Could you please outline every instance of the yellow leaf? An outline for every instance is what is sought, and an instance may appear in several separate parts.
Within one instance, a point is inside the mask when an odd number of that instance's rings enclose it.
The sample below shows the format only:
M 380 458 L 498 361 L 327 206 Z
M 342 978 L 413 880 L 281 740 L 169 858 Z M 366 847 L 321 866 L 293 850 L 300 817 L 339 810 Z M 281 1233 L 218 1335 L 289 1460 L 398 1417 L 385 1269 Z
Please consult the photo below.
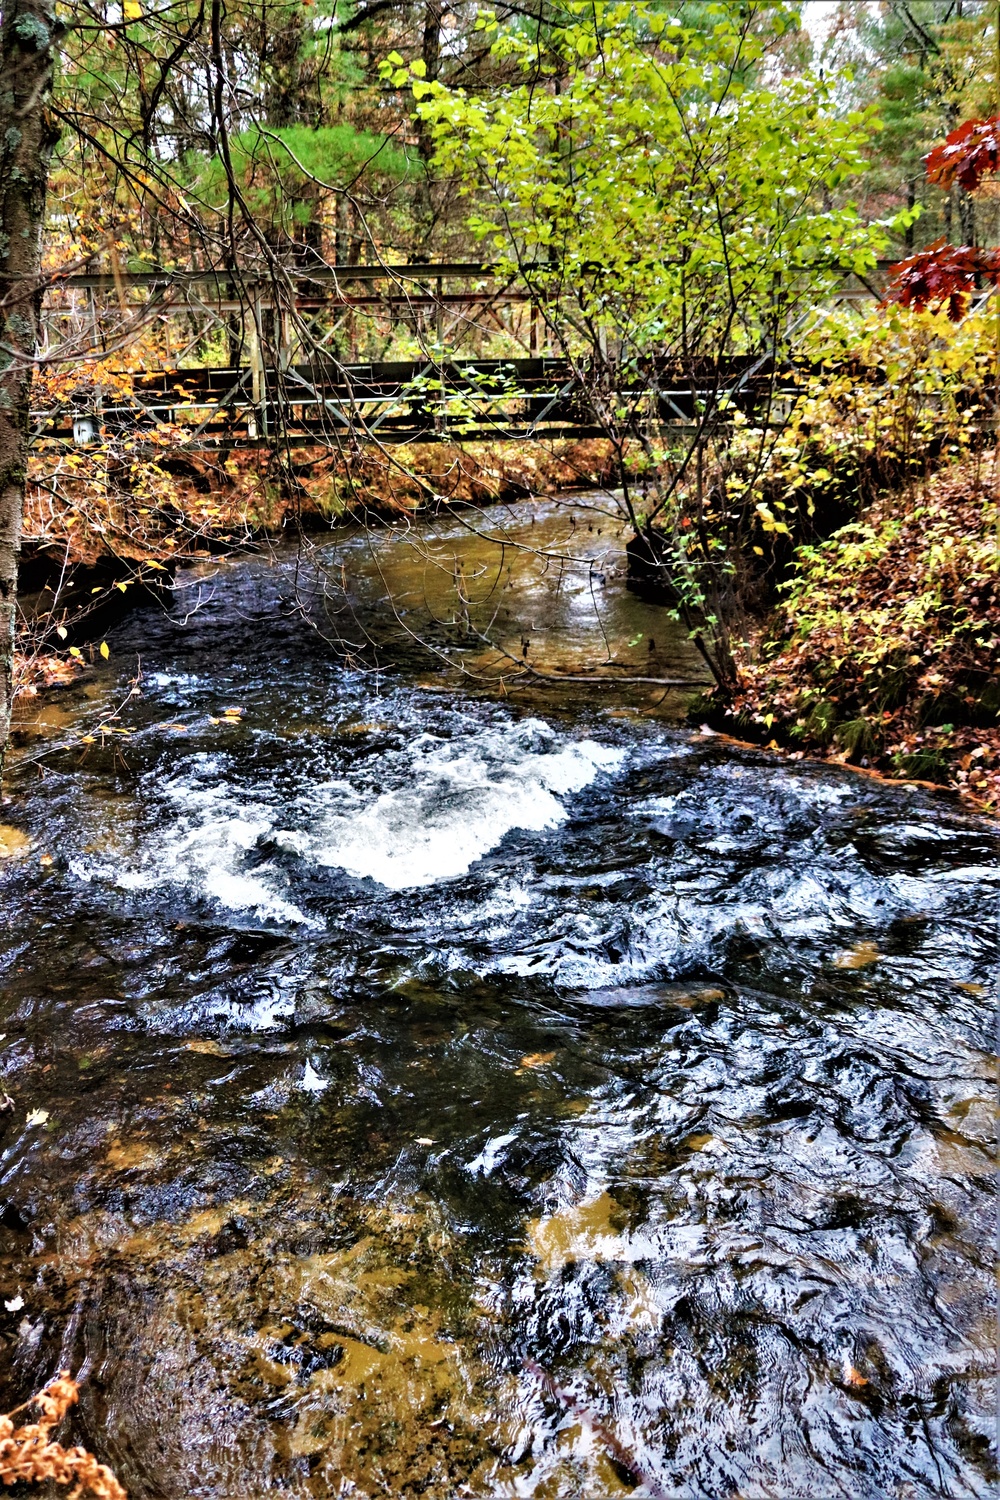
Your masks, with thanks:
M 834 966 L 843 969 L 859 969 L 875 963 L 881 956 L 876 944 L 870 941 L 864 941 L 858 943 L 853 949 L 839 953 L 833 960 Z
M 138 20 L 141 16 L 141 6 L 137 0 L 124 0 L 123 13 L 126 21 L 133 21 Z
M 110 654 L 109 648 L 106 641 L 103 641 L 100 646 L 100 654 L 104 659 L 108 659 Z
M 536 1068 L 544 1066 L 553 1061 L 556 1055 L 555 1051 L 551 1051 L 544 1053 L 535 1053 L 526 1055 L 521 1058 L 521 1066 L 528 1068 Z

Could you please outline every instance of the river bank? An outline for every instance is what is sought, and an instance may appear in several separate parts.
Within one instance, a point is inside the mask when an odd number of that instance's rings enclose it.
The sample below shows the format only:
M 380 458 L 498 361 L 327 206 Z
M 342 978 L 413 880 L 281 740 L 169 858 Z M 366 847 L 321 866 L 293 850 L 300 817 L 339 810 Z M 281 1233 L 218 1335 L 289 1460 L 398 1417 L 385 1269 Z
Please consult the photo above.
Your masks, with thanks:
M 778 604 L 751 626 L 735 651 L 739 683 L 731 703 L 695 703 L 697 719 L 785 754 L 840 762 L 887 776 L 950 786 L 970 805 L 986 812 L 1000 807 L 1000 595 L 1000 527 L 992 466 L 981 457 L 949 468 L 902 493 L 886 493 L 854 522 L 817 545 L 799 547 L 790 560 Z M 154 506 L 142 485 L 101 501 L 101 521 L 84 506 L 60 510 L 48 500 L 30 512 L 25 545 L 23 602 L 28 620 L 18 667 L 19 692 L 29 695 L 73 681 L 123 614 L 147 597 L 164 599 L 177 568 L 211 556 L 248 554 L 298 533 L 317 539 L 361 515 L 386 528 L 453 507 L 475 507 L 538 493 L 567 494 L 609 479 L 607 445 L 592 441 L 533 447 L 428 445 L 350 465 L 333 455 L 298 463 L 295 486 L 269 472 L 256 453 L 220 462 L 160 461 L 166 488 Z M 516 648 L 513 666 L 526 671 L 532 664 Z M 677 633 L 664 609 L 661 634 Z
M 117 452 L 114 445 L 57 452 L 43 444 L 34 453 L 23 531 L 23 552 L 31 568 L 98 566 L 112 559 L 134 564 L 210 554 L 303 530 L 321 531 L 361 515 L 383 519 L 424 514 L 452 504 L 487 504 L 602 485 L 610 478 L 608 444 L 598 440 L 516 444 L 429 444 L 340 452 L 326 448 L 295 450 L 283 456 L 257 448 L 216 455 L 136 444 Z
M 740 647 L 739 689 L 719 722 L 733 730 L 808 755 L 877 769 L 887 775 L 932 781 L 953 787 L 970 805 L 992 812 L 1000 805 L 1000 521 L 993 462 L 969 462 L 946 469 L 902 493 L 889 493 L 825 542 L 798 550 L 779 604 Z

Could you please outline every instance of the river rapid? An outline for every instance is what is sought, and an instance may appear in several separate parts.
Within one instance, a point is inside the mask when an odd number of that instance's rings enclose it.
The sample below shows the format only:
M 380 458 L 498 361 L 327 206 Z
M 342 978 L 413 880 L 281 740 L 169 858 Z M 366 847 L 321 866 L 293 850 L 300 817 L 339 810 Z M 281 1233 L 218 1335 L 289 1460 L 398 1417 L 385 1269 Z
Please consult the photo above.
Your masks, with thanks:
M 110 636 L 110 661 L 24 718 L 3 812 L 0 1083 L 12 1103 L 0 1116 L 0 1395 L 11 1406 L 65 1365 L 84 1381 L 73 1433 L 113 1466 L 134 1500 L 255 1500 L 259 1497 L 682 1497 L 687 1500 L 907 1500 L 996 1494 L 994 1264 L 996 830 L 944 797 L 754 751 L 679 726 L 679 680 L 705 677 L 696 653 L 666 618 L 624 589 L 620 531 L 597 500 L 583 497 L 449 517 L 400 532 L 349 530 L 303 556 L 202 563 L 180 574 L 169 606 L 138 609 Z

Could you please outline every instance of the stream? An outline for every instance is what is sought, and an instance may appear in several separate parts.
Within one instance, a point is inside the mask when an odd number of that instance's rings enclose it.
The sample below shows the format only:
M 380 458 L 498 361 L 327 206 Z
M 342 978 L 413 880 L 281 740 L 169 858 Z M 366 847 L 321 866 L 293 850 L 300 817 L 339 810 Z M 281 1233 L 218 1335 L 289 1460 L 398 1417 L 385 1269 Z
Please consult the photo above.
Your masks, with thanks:
M 110 657 L 77 685 L 23 709 L 0 831 L 1 1092 L 0 1393 L 6 1410 L 66 1366 L 83 1380 L 73 1434 L 113 1467 L 134 1500 L 255 1500 L 259 1497 L 682 1497 L 686 1500 L 911 1500 L 995 1495 L 995 1011 L 997 830 L 946 797 L 744 747 L 679 723 L 702 663 L 678 627 L 625 589 L 620 529 L 598 499 L 584 496 L 452 515 L 379 532 L 348 528 L 298 554 L 199 562 L 179 574 L 170 604 L 139 607 L 109 637 Z

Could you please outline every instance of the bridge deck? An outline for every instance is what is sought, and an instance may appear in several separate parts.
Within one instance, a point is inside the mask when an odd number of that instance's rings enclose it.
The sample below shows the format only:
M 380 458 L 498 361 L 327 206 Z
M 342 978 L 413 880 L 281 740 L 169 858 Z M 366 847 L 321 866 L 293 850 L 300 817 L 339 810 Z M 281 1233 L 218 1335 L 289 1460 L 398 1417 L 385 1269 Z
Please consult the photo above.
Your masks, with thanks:
M 184 445 L 206 449 L 280 441 L 300 445 L 351 435 L 388 442 L 598 436 L 604 433 L 578 374 L 566 359 L 537 357 L 525 359 L 373 362 L 345 365 L 332 361 L 283 369 L 190 367 L 133 376 L 131 400 L 95 403 L 88 412 L 67 407 L 34 415 L 35 437 L 72 441 L 82 419 L 90 418 L 94 434 L 120 435 L 163 423 L 191 428 Z M 622 406 L 635 406 L 637 420 L 692 425 L 705 405 L 726 398 L 731 408 L 759 418 L 771 387 L 771 375 L 760 360 L 734 358 L 691 374 L 663 361 L 654 371 L 654 393 L 647 378 L 623 378 L 607 394 Z

